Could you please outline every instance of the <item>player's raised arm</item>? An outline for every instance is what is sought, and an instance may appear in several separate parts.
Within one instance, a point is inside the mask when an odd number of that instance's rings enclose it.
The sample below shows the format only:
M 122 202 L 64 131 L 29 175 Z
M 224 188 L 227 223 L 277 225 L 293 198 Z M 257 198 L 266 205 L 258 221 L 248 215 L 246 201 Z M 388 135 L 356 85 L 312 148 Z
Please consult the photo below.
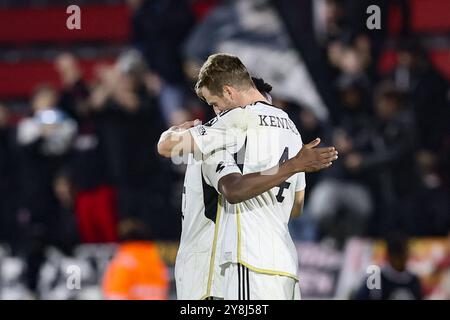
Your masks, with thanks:
M 212 152 L 218 150 L 225 148 L 232 150 L 236 150 L 244 143 L 246 126 L 245 122 L 246 116 L 246 111 L 242 108 L 237 108 L 220 113 L 219 115 L 203 125 L 201 125 L 199 120 L 189 121 L 179 126 L 174 126 L 163 132 L 158 143 L 158 153 L 162 156 L 166 157 L 179 156 L 192 152 L 197 151 L 206 156 Z
M 280 184 L 294 174 L 300 172 L 315 172 L 327 168 L 338 158 L 338 154 L 334 147 L 315 148 L 320 142 L 319 137 L 302 148 L 297 155 L 284 163 L 278 167 L 275 167 L 265 171 L 243 175 L 239 173 L 231 173 L 221 178 L 218 182 L 218 190 L 228 201 L 233 204 L 248 200 L 263 193 Z
M 191 128 L 197 124 L 200 120 L 194 120 L 192 121 L 188 121 L 178 126 L 173 126 L 161 134 L 159 141 L 157 146 L 158 152 L 161 156 L 169 158 L 175 155 L 182 155 L 186 153 L 192 152 L 195 150 L 196 146 L 195 142 L 189 130 Z

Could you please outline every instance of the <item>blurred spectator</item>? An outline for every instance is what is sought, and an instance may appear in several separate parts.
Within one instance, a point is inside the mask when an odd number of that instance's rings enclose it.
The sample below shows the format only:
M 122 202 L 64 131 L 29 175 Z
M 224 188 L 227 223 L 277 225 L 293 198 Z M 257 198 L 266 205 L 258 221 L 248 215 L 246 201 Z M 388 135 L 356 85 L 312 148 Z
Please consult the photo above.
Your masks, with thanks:
M 380 288 L 369 289 L 367 283 L 366 279 L 353 297 L 353 299 L 362 300 L 422 300 L 422 292 L 419 278 L 414 274 L 407 270 L 408 246 L 407 239 L 401 235 L 398 234 L 390 236 L 387 240 L 387 265 L 382 268 L 381 275 Z
M 180 52 L 184 39 L 189 33 L 194 24 L 194 16 L 187 0 L 155 0 L 151 1 L 139 0 L 129 0 L 127 1 L 133 12 L 132 21 L 132 42 L 136 47 L 142 51 L 149 66 L 153 70 L 166 81 L 172 84 L 178 84 L 183 82 L 183 76 Z
M 19 122 L 17 130 L 17 140 L 19 151 L 19 180 L 21 195 L 21 221 L 24 226 L 38 224 L 44 229 L 48 229 L 52 218 L 51 213 L 55 212 L 56 202 L 52 187 L 53 179 L 56 173 L 63 165 L 67 161 L 68 153 L 77 130 L 76 123 L 57 107 L 58 96 L 56 90 L 50 86 L 44 85 L 37 88 L 32 98 L 31 106 L 33 114 Z
M 60 76 L 63 87 L 59 104 L 78 121 L 78 134 L 75 139 L 69 162 L 67 164 L 70 171 L 71 181 L 62 180 L 58 181 L 73 184 L 75 201 L 73 205 L 76 211 L 77 220 L 80 232 L 81 240 L 86 243 L 92 243 L 113 242 L 117 240 L 117 201 L 116 191 L 112 185 L 112 179 L 105 165 L 107 161 L 104 146 L 105 142 L 100 130 L 101 120 L 90 105 L 88 88 L 83 79 L 77 59 L 71 53 L 62 53 L 57 57 L 55 66 Z
M 76 198 L 76 213 L 81 239 L 85 243 L 96 243 L 113 242 L 117 241 L 116 225 L 117 225 L 117 203 L 115 190 L 107 186 L 100 186 L 92 190 L 78 190 Z
M 278 106 L 286 105 L 285 110 L 298 128 L 302 138 L 303 144 L 313 140 L 317 137 L 321 137 L 323 144 L 328 144 L 329 138 L 329 124 L 319 120 L 310 108 L 301 107 L 296 104 L 290 103 L 285 104 L 276 98 L 274 104 Z M 294 240 L 303 241 L 317 241 L 320 237 L 320 229 L 316 220 L 313 216 L 309 206 L 306 206 L 304 212 L 301 217 L 301 219 L 294 219 L 289 222 L 290 232 Z M 310 200 L 311 191 L 315 189 L 316 184 L 322 179 L 322 175 L 320 174 L 308 175 L 308 187 L 305 192 L 305 197 Z
M 342 73 L 348 75 L 357 76 L 368 79 L 368 70 L 372 63 L 371 48 L 371 44 L 367 36 L 360 34 L 354 35 L 351 33 L 342 35 L 342 37 L 332 42 L 328 47 L 328 58 L 330 63 Z
M 317 1 L 313 1 L 314 24 L 315 36 L 319 43 L 323 45 L 327 45 L 330 40 L 335 38 L 339 36 L 342 32 L 344 27 L 345 17 L 345 11 L 341 1 L 337 0 L 321 0 Z
M 373 202 L 370 190 L 370 182 L 367 170 L 361 169 L 356 169 L 362 153 L 370 151 L 372 132 L 370 126 L 371 120 L 366 91 L 363 83 L 354 77 L 341 78 L 339 85 L 341 107 L 338 125 L 332 131 L 332 141 L 339 152 L 341 161 L 339 161 L 329 170 L 323 173 L 323 177 L 312 190 L 308 208 L 312 216 L 318 224 L 322 236 L 330 236 L 338 241 L 338 245 L 342 245 L 348 237 L 357 235 L 362 236 L 367 234 L 367 225 L 373 210 Z
M 400 202 L 397 208 L 397 215 L 402 216 L 405 232 L 419 236 L 446 236 L 450 228 L 450 199 L 449 194 L 442 177 L 439 173 L 439 169 L 442 165 L 442 161 L 435 153 L 425 150 L 419 150 L 415 156 L 415 171 L 417 172 L 419 180 L 418 185 L 404 200 Z
M 152 227 L 157 237 L 174 239 L 178 237 L 179 227 L 175 227 L 178 220 L 170 196 L 172 192 L 173 181 L 170 161 L 166 161 L 157 155 L 156 146 L 160 134 L 165 128 L 157 101 L 147 85 L 145 63 L 135 51 L 124 53 L 113 67 L 104 67 L 99 70 L 100 81 L 91 94 L 90 100 L 93 110 L 98 118 L 100 134 L 103 140 L 109 175 L 118 189 L 119 214 L 120 218 L 131 217 L 136 217 Z M 161 219 L 163 212 L 165 218 Z
M 39 275 L 42 267 L 45 263 L 46 257 L 46 249 L 48 246 L 48 231 L 45 227 L 49 225 L 39 225 L 35 224 L 31 226 L 31 231 L 26 235 L 28 236 L 24 250 L 24 254 L 25 268 L 22 275 L 26 287 L 36 300 L 40 298 L 38 289 Z
M 154 73 L 152 77 L 159 82 L 158 98 L 166 126 L 177 125 L 187 121 L 189 117 L 185 110 L 186 95 L 184 74 L 182 69 L 181 48 L 184 41 L 195 22 L 193 13 L 187 0 L 154 0 L 150 1 L 138 0 L 127 0 L 132 12 L 132 44 L 143 53 L 146 63 Z
M 371 63 L 377 61 L 385 48 L 387 36 L 395 36 L 399 35 L 406 36 L 410 31 L 410 12 L 408 0 L 316 0 L 313 1 L 314 15 L 314 27 L 316 35 L 316 39 L 325 47 L 335 51 L 335 45 L 338 43 L 349 49 L 356 49 L 356 52 L 351 50 L 347 50 L 345 60 L 338 63 L 348 67 L 355 66 L 357 61 L 364 62 L 370 62 L 365 67 L 370 76 L 371 80 L 377 80 L 376 63 Z M 377 5 L 382 13 L 380 17 L 381 28 L 372 30 L 367 29 L 368 8 L 373 5 Z M 392 18 L 393 9 L 397 9 L 396 13 L 401 14 L 401 19 L 396 18 Z M 392 29 L 392 21 L 395 21 L 395 25 Z
M 11 113 L 6 105 L 0 104 L 0 241 L 5 241 L 13 246 L 17 245 L 18 236 L 17 233 L 17 219 L 16 215 L 18 198 L 17 197 L 18 191 L 16 178 L 17 172 L 17 165 L 15 157 L 14 128 L 11 122 Z
M 119 234 L 122 242 L 116 252 L 105 273 L 102 286 L 103 294 L 106 299 L 135 300 L 167 300 L 169 283 L 168 276 L 168 270 L 160 256 L 157 246 L 149 235 L 145 225 L 140 221 L 133 219 L 124 219 L 119 226 Z
M 330 132 L 331 130 L 329 122 L 324 122 L 319 120 L 311 108 L 304 107 L 292 102 L 286 102 L 276 97 L 275 96 L 273 104 L 283 109 L 287 113 L 299 130 L 303 142 L 306 143 L 313 140 L 318 137 L 321 137 L 322 143 L 326 144 L 330 143 Z M 321 173 L 308 176 L 308 187 L 306 190 L 306 196 L 308 196 L 310 192 L 321 178 Z M 302 219 L 298 219 L 299 222 Z
M 80 239 L 76 220 L 76 216 L 74 208 L 74 189 L 68 172 L 62 171 L 55 176 L 53 183 L 53 188 L 55 196 L 57 200 L 57 206 L 51 221 L 49 228 L 49 240 L 50 244 L 58 248 L 67 255 L 71 255 L 75 246 L 80 243 Z
M 65 52 L 58 55 L 55 60 L 55 68 L 59 75 L 62 86 L 59 99 L 59 105 L 62 109 L 70 114 L 74 118 L 78 120 L 89 113 L 88 104 L 87 106 L 86 99 L 90 93 L 87 86 L 83 79 L 81 70 L 78 61 L 75 56 L 70 53 Z
M 397 58 L 397 65 L 391 75 L 396 87 L 408 95 L 416 117 L 418 133 L 417 134 L 418 142 L 422 148 L 426 148 L 432 150 L 437 150 L 442 147 L 443 139 L 450 131 L 448 124 L 448 119 L 450 116 L 450 108 L 447 99 L 447 93 L 449 89 L 448 81 L 440 74 L 435 70 L 425 51 L 417 41 L 413 39 L 408 39 L 401 42 Z
M 55 88 L 46 85 L 42 85 L 36 89 L 32 99 L 32 107 L 33 117 L 24 119 L 19 123 L 17 135 L 18 143 L 23 146 L 29 146 L 38 143 L 38 151 L 45 156 L 60 156 L 66 153 L 71 146 L 72 139 L 76 133 L 77 129 L 76 123 L 57 107 L 58 98 L 58 94 Z
M 403 96 L 391 83 L 387 82 L 379 85 L 375 94 L 375 119 L 373 120 L 372 133 L 370 138 L 371 150 L 361 153 L 354 154 L 351 166 L 353 170 L 370 170 L 373 182 L 376 186 L 374 194 L 378 221 L 378 231 L 385 235 L 389 232 L 403 226 L 404 221 L 396 213 L 396 207 L 401 199 L 403 199 L 417 187 L 418 181 L 414 168 L 414 156 L 413 152 L 415 144 L 415 127 L 414 118 L 407 106 Z
M 361 0 L 357 1 L 351 0 L 343 0 L 346 28 L 356 33 L 365 33 L 370 41 L 373 60 L 377 61 L 384 50 L 386 45 L 387 38 L 395 39 L 399 37 L 407 36 L 411 31 L 411 11 L 410 7 L 411 1 L 407 0 Z M 367 8 L 372 5 L 379 6 L 381 14 L 380 18 L 381 28 L 379 29 L 368 30 L 367 25 L 367 19 L 368 17 Z M 373 77 L 377 77 L 375 70 L 375 64 L 371 71 Z

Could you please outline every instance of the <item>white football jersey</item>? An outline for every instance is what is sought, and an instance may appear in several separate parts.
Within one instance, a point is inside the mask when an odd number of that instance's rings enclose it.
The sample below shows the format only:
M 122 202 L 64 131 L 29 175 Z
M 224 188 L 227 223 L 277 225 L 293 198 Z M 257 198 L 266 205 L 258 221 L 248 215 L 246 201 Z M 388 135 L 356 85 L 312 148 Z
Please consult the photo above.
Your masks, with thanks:
M 288 224 L 295 197 L 295 192 L 305 189 L 305 173 L 299 173 L 292 176 L 279 186 L 272 189 L 254 198 L 235 205 L 231 205 L 223 200 L 223 206 L 226 212 L 223 218 L 224 234 L 221 257 L 221 264 L 232 262 L 242 264 L 256 272 L 288 276 L 297 279 L 298 269 L 298 259 L 296 249 L 288 230 Z M 246 174 L 268 170 L 296 155 L 302 146 L 301 137 L 296 127 L 284 111 L 265 102 L 257 102 L 242 108 L 237 108 L 224 112 L 211 123 L 190 129 L 198 147 L 202 153 L 207 153 L 225 146 L 229 152 L 234 154 L 234 159 L 241 170 L 242 174 Z M 232 162 L 228 162 L 225 168 L 234 166 Z
M 177 293 L 177 299 L 183 300 L 202 299 L 209 297 L 223 297 L 219 263 L 220 255 L 220 249 L 219 244 L 223 243 L 219 238 L 223 212 L 220 195 L 216 191 L 218 180 L 222 177 L 234 172 L 239 172 L 239 168 L 230 164 L 226 168 L 221 165 L 225 162 L 233 162 L 233 157 L 224 151 L 214 153 L 208 157 L 208 161 L 195 160 L 193 154 L 189 155 L 182 197 L 182 231 L 180 243 L 175 265 L 175 277 Z

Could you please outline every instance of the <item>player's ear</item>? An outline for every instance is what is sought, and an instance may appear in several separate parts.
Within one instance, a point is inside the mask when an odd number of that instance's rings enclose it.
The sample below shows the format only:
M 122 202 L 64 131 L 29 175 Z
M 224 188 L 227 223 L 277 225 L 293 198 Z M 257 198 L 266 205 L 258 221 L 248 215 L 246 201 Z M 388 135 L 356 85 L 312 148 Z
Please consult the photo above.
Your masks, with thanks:
M 223 91 L 224 97 L 225 97 L 231 100 L 233 99 L 233 89 L 232 87 L 228 85 L 224 85 L 223 87 Z

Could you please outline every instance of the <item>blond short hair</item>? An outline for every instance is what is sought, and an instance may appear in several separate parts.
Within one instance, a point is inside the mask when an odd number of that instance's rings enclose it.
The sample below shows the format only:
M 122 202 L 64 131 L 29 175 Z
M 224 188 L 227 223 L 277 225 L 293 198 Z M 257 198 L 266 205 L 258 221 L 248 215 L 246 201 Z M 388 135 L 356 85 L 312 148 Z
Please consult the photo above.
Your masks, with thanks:
M 203 96 L 200 89 L 207 88 L 211 94 L 222 97 L 223 93 L 223 86 L 228 85 L 244 89 L 255 88 L 254 84 L 248 71 L 240 59 L 236 56 L 228 54 L 219 53 L 209 56 L 207 60 L 200 69 L 197 81 L 195 87 L 196 94 L 203 100 Z

